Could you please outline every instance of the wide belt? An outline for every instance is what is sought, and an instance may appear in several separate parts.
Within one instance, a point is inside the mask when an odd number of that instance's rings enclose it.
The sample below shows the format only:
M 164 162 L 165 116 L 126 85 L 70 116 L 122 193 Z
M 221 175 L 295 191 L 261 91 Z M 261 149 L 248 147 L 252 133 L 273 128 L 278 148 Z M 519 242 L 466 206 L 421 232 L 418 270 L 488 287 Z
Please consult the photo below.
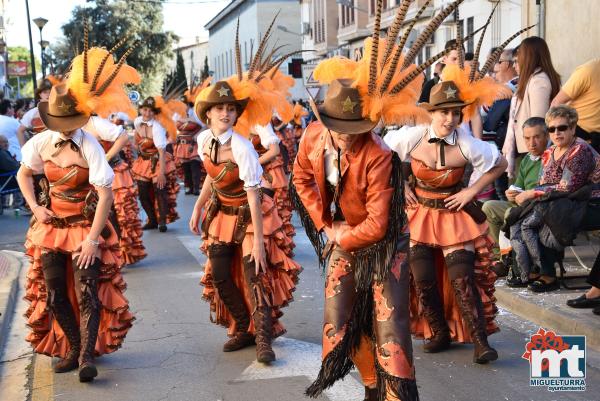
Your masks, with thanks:
M 448 209 L 445 203 L 445 199 L 434 199 L 422 197 L 417 195 L 417 199 L 419 203 L 426 207 L 434 209 Z
M 178 144 L 192 144 L 194 143 L 193 139 L 186 139 L 178 138 L 177 141 Z
M 89 223 L 89 221 L 82 213 L 77 215 L 73 215 L 65 217 L 58 217 L 54 216 L 50 218 L 49 224 L 50 224 L 56 228 L 66 228 L 85 221 Z

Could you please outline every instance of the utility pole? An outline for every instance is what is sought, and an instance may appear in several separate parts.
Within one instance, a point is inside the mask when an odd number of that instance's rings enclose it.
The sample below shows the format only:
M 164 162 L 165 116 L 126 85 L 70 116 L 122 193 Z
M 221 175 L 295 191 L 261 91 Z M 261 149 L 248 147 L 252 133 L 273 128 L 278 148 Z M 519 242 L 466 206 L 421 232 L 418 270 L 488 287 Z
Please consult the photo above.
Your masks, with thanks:
M 35 91 L 37 88 L 36 71 L 35 66 L 35 62 L 33 46 L 31 28 L 31 22 L 30 17 L 28 0 L 25 0 L 26 10 L 28 29 L 29 38 L 30 52 L 31 67 L 33 84 L 33 90 Z

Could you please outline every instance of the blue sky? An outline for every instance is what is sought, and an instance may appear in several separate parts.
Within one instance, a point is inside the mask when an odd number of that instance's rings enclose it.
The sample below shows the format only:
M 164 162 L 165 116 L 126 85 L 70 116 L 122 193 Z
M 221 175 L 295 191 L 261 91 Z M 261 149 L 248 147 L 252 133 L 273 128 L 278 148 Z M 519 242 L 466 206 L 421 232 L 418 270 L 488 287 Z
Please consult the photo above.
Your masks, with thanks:
M 202 27 L 230 1 L 213 0 L 203 4 L 199 2 L 204 0 L 168 0 L 164 6 L 164 29 L 172 31 L 182 38 L 182 42 L 190 43 L 196 36 L 207 37 L 208 33 Z M 29 0 L 30 14 L 31 19 L 39 17 L 47 18 L 48 22 L 43 29 L 43 39 L 51 42 L 62 36 L 61 26 L 71 18 L 71 11 L 75 6 L 85 4 L 85 0 Z M 6 39 L 8 46 L 29 46 L 27 28 L 25 0 L 7 0 L 5 4 L 5 17 Z M 39 38 L 39 30 L 32 22 L 32 31 L 34 46 L 38 46 Z

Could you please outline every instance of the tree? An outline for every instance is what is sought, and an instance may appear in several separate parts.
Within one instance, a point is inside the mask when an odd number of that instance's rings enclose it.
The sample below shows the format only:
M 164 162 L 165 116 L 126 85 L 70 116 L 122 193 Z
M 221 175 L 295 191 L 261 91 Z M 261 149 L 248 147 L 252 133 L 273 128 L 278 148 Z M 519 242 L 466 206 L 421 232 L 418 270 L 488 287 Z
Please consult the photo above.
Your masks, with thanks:
M 127 37 L 125 44 L 117 53 L 118 57 L 129 47 L 137 43 L 139 44 L 127 58 L 128 64 L 136 68 L 142 77 L 140 90 L 144 96 L 154 95 L 159 93 L 163 77 L 167 70 L 167 62 L 172 56 L 171 46 L 178 37 L 172 32 L 163 32 L 163 18 L 161 2 L 135 2 L 124 0 L 89 0 L 88 3 L 93 5 L 84 7 L 78 6 L 73 10 L 71 20 L 62 27 L 66 39 L 65 44 L 70 44 L 69 48 L 62 47 L 59 51 L 55 51 L 57 58 L 62 57 L 57 63 L 61 65 L 68 64 L 73 57 L 83 49 L 83 22 L 85 17 L 90 25 L 89 42 L 91 46 L 102 46 L 110 48 L 123 38 Z
M 208 63 L 208 56 L 205 56 L 204 65 L 201 74 L 201 81 L 203 81 L 210 76 L 210 73 Z
M 28 75 L 17 79 L 17 77 L 9 76 L 9 84 L 14 90 L 14 97 L 19 92 L 17 89 L 17 84 L 19 81 L 21 85 L 20 92 L 21 97 L 33 97 L 33 85 L 31 75 L 30 53 L 28 48 L 20 46 L 15 47 L 8 47 L 8 61 L 26 61 L 28 66 L 27 71 Z M 41 71 L 41 64 L 37 57 L 34 56 L 37 71 Z
M 188 82 L 186 78 L 185 68 L 183 58 L 179 51 L 176 58 L 176 65 L 175 69 L 168 73 L 165 78 L 163 82 L 163 94 L 167 91 L 172 91 L 178 89 L 180 93 L 183 93 L 188 86 Z

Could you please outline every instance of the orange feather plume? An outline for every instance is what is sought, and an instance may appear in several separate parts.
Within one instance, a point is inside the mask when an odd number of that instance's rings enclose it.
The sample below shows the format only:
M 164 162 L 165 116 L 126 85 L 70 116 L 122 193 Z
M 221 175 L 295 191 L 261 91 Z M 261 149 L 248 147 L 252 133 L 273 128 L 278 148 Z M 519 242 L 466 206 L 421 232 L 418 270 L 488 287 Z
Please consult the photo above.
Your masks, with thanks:
M 375 90 L 371 95 L 368 89 L 369 83 L 370 65 L 372 38 L 367 38 L 364 43 L 363 58 L 357 62 L 341 57 L 335 57 L 321 62 L 315 69 L 313 75 L 315 79 L 324 84 L 328 84 L 335 79 L 352 79 L 354 87 L 358 89 L 362 99 L 362 113 L 364 117 L 374 121 L 383 120 L 385 125 L 398 124 L 410 124 L 425 123 L 429 121 L 429 114 L 421 108 L 417 107 L 417 101 L 420 94 L 424 78 L 420 75 L 399 92 L 392 95 L 388 90 L 408 75 L 417 67 L 413 64 L 401 72 L 399 67 L 390 72 L 393 67 L 389 59 L 377 78 L 375 87 L 380 89 L 388 74 L 392 74 L 386 91 Z M 378 66 L 383 65 L 384 52 L 378 52 Z M 386 39 L 379 38 L 379 47 L 384 49 L 387 45 Z M 397 65 L 402 65 L 404 59 L 401 55 Z M 391 54 L 397 51 L 397 46 L 393 45 Z
M 71 93 L 77 101 L 77 110 L 86 115 L 96 114 L 106 119 L 112 113 L 125 110 L 130 111 L 132 107 L 131 103 L 123 86 L 129 84 L 139 84 L 141 80 L 139 75 L 133 67 L 123 64 L 119 68 L 119 64 L 114 62 L 113 56 L 104 48 L 93 47 L 87 51 L 87 67 L 89 76 L 93 77 L 98 74 L 96 90 L 109 79 L 114 78 L 101 94 L 92 90 L 92 84 L 83 82 L 84 70 L 84 58 L 83 54 L 76 56 L 72 63 L 71 70 L 67 79 L 67 85 Z M 103 69 L 98 71 L 105 57 L 106 59 Z
M 469 82 L 470 66 L 465 66 L 465 69 L 461 69 L 458 65 L 447 65 L 442 72 L 442 81 L 453 81 L 459 89 L 461 101 L 474 101 L 463 109 L 464 121 L 469 121 L 482 106 L 491 106 L 496 100 L 510 98 L 512 95 L 512 90 L 505 85 L 497 82 L 492 78 L 487 76 L 481 79 Z
M 176 111 L 173 110 L 172 106 L 179 108 L 180 106 L 174 102 L 180 102 L 183 106 L 183 112 L 180 116 L 185 116 L 187 110 L 186 105 L 179 101 L 170 100 L 169 102 L 165 102 L 164 98 L 161 96 L 155 96 L 155 107 L 160 109 L 160 112 L 153 117 L 164 127 L 168 134 L 169 139 L 173 142 L 175 142 L 177 133 L 177 129 L 173 118 Z
M 196 98 L 200 93 L 201 91 L 210 85 L 212 78 L 213 77 L 208 77 L 200 84 L 187 89 L 184 94 L 186 99 L 188 103 L 194 103 Z
M 301 118 L 307 116 L 308 112 L 301 104 L 297 103 L 296 103 L 293 108 L 293 115 L 294 115 L 293 119 L 296 125 L 301 125 L 302 123 Z
M 46 78 L 53 86 L 60 84 L 64 79 L 64 76 L 62 75 L 47 75 Z

